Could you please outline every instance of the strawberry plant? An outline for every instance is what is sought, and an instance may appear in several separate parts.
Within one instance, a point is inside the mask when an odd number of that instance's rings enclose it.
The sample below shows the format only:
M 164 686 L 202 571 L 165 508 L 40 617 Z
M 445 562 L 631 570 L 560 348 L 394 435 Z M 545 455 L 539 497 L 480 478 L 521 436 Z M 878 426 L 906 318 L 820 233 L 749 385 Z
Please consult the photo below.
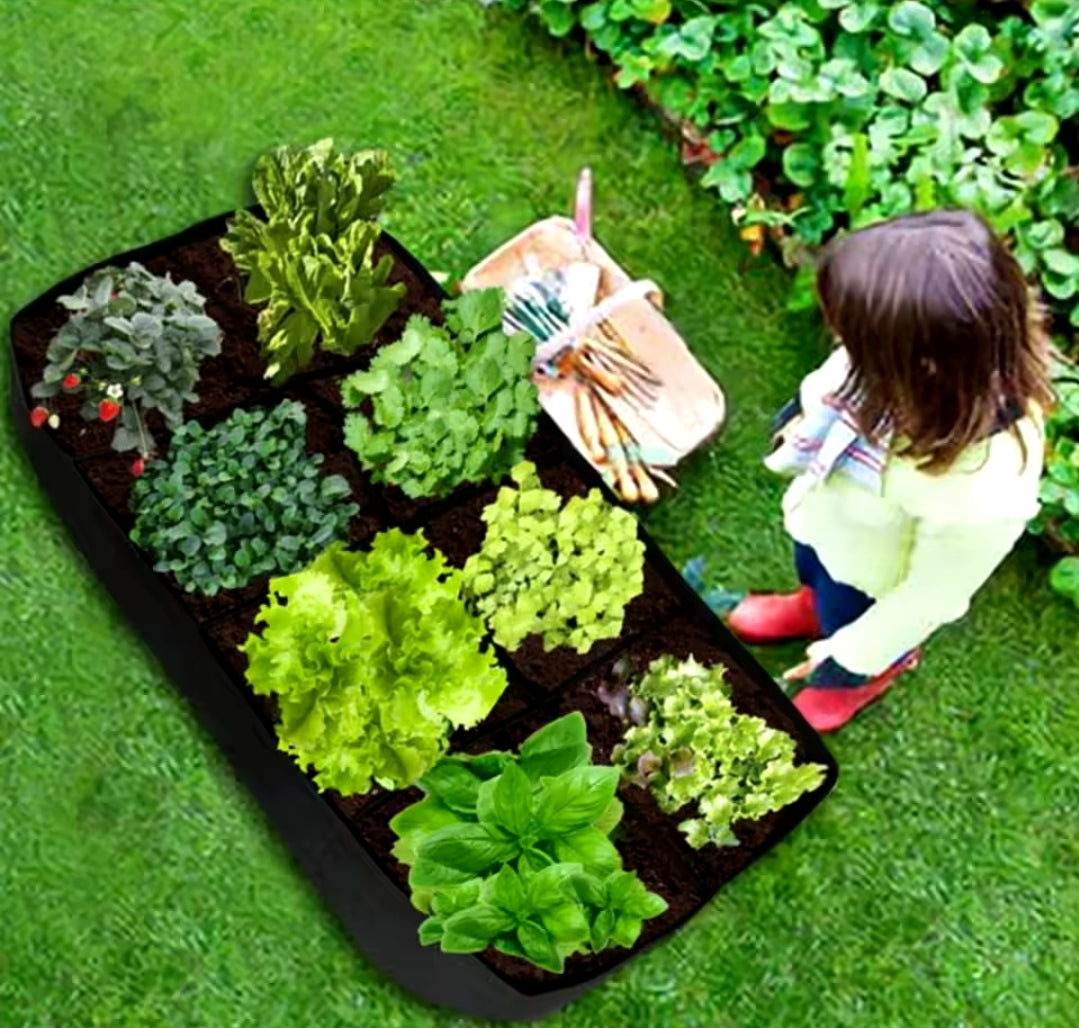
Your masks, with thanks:
M 183 404 L 197 401 L 195 390 L 201 361 L 220 352 L 221 330 L 204 312 L 205 301 L 190 281 L 174 283 L 169 275 L 159 278 L 134 261 L 124 269 L 107 267 L 90 274 L 74 294 L 59 297 L 59 302 L 73 314 L 49 343 L 42 380 L 31 388 L 32 396 L 46 400 L 62 393 L 82 396 L 82 418 L 117 422 L 111 445 L 117 451 L 135 450 L 147 457 L 155 447 L 146 425 L 146 414 L 158 410 L 171 431 L 181 426 Z M 46 412 L 40 420 L 49 418 L 47 406 L 37 408 Z
M 641 89 L 711 155 L 701 184 L 715 189 L 745 227 L 766 226 L 791 266 L 804 267 L 813 248 L 837 231 L 927 207 L 963 205 L 983 213 L 999 232 L 1011 234 L 1026 272 L 1039 276 L 1062 316 L 1079 326 L 1079 251 L 1056 229 L 1079 218 L 1079 180 L 1075 173 L 1079 118 L 1079 6 L 1069 0 L 1033 0 L 1026 12 L 945 0 L 760 0 L 750 4 L 727 0 L 672 0 L 664 3 L 627 0 L 501 0 L 508 8 L 533 10 L 561 36 L 579 26 L 593 47 L 613 63 L 619 87 Z M 792 288 L 791 305 L 799 308 L 816 302 L 803 274 Z M 1036 243 L 1045 234 L 1054 240 L 1048 247 Z
M 344 537 L 357 506 L 345 501 L 352 490 L 341 475 L 323 476 L 319 470 L 323 457 L 305 453 L 306 412 L 301 404 L 287 400 L 271 410 L 238 410 L 210 430 L 190 421 L 175 433 L 165 458 L 147 463 L 131 490 L 131 508 L 136 520 L 130 538 L 154 558 L 154 571 L 171 572 L 184 590 L 212 596 L 222 589 L 236 589 L 265 574 L 294 572 L 333 540 Z
M 516 488 L 504 486 L 482 515 L 487 527 L 482 547 L 464 565 L 464 580 L 468 595 L 489 624 L 498 643 L 513 650 L 530 634 L 541 633 L 545 651 L 565 644 L 584 654 L 598 641 L 620 635 L 626 605 L 643 590 L 644 545 L 638 538 L 636 521 L 630 513 L 609 504 L 595 488 L 585 498 L 573 497 L 564 503 L 560 495 L 542 486 L 533 464 L 523 461 L 510 472 Z
M 404 296 L 404 286 L 388 282 L 394 263 L 388 254 L 375 263 L 373 250 L 382 233 L 378 221 L 387 191 L 397 178 L 384 151 L 364 151 L 347 156 L 337 152 L 328 138 L 306 149 L 280 147 L 257 161 L 253 188 L 267 218 L 263 220 L 247 210 L 237 212 L 221 245 L 248 276 L 244 298 L 251 304 L 266 304 L 258 318 L 259 339 L 267 365 L 266 376 L 278 384 L 312 362 L 317 344 L 330 353 L 349 355 L 370 342 Z
M 661 809 L 674 815 L 688 804 L 696 804 L 696 813 L 678 825 L 692 847 L 739 845 L 731 826 L 742 819 L 756 820 L 791 803 L 821 784 L 826 769 L 818 764 L 795 765 L 795 742 L 788 734 L 770 727 L 764 720 L 737 712 L 732 703 L 723 667 L 704 667 L 692 658 L 680 662 L 670 655 L 656 659 L 639 682 L 628 686 L 632 702 L 618 701 L 618 691 L 603 698 L 633 722 L 612 754 L 612 760 L 629 780 L 652 791 Z
M 596 953 L 613 946 L 633 947 L 645 921 L 666 911 L 667 901 L 647 889 L 635 873 L 623 869 L 621 856 L 610 837 L 624 813 L 616 794 L 620 775 L 615 768 L 592 765 L 584 718 L 577 711 L 548 724 L 523 742 L 517 755 L 494 751 L 475 757 L 447 756 L 418 781 L 427 796 L 398 814 L 389 824 L 398 838 L 393 854 L 410 867 L 409 880 L 414 907 L 428 915 L 419 928 L 420 941 L 449 953 L 478 953 L 490 947 L 560 974 L 566 958 L 576 953 Z
M 534 430 L 539 408 L 537 390 L 530 377 L 534 343 L 526 334 L 505 335 L 501 329 L 505 297 L 500 289 L 469 291 L 456 300 L 443 303 L 446 327 L 436 327 L 425 316 L 413 315 L 400 340 L 380 348 L 367 371 L 354 373 L 341 385 L 345 405 L 356 409 L 369 400 L 371 415 L 358 411 L 346 417 L 345 438 L 375 481 L 396 484 L 410 497 L 443 496 L 462 483 L 500 478 L 524 456 L 525 445 Z
M 278 733 L 281 748 L 292 754 L 302 767 L 313 767 L 319 789 L 333 788 L 346 795 L 369 792 L 375 782 L 391 790 L 410 786 L 440 759 L 452 728 L 474 726 L 488 714 L 508 683 L 491 650 L 482 647 L 485 628 L 461 600 L 462 577 L 439 553 L 427 557 L 422 532 L 411 536 L 395 529 L 378 534 L 369 552 L 350 552 L 337 542 L 296 574 L 271 580 L 269 600 L 259 613 L 262 635 L 253 633 L 241 648 L 249 660 L 247 679 L 257 694 L 276 694 L 280 713 Z

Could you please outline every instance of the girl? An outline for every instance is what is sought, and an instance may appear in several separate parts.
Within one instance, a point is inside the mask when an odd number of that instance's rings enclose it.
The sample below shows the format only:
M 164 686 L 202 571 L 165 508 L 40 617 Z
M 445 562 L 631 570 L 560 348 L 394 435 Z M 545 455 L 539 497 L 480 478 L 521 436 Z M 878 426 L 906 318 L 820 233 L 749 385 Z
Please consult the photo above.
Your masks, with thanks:
M 809 638 L 808 659 L 783 677 L 806 681 L 793 702 L 818 732 L 835 731 L 884 692 L 900 674 L 918 664 L 920 644 L 937 628 L 964 615 L 974 594 L 1009 552 L 1036 511 L 1043 452 L 1042 411 L 1052 402 L 1048 340 L 1038 304 L 1013 258 L 981 218 L 965 211 L 933 211 L 879 223 L 836 240 L 822 255 L 816 279 L 825 319 L 838 344 L 830 358 L 803 381 L 792 419 L 782 426 L 766 467 L 795 477 L 783 499 L 785 527 L 793 539 L 801 588 L 788 595 L 751 595 L 743 599 L 728 617 L 731 630 L 749 644 Z

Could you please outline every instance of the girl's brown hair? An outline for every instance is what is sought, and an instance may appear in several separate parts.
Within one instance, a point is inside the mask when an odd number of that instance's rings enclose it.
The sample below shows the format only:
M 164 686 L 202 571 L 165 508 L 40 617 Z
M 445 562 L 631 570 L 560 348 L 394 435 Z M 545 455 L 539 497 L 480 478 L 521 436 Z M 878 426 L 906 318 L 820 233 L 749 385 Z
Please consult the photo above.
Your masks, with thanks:
M 850 354 L 851 370 L 838 395 L 851 405 L 861 430 L 872 439 L 888 427 L 910 442 L 903 454 L 919 460 L 921 468 L 938 473 L 946 470 L 969 445 L 993 433 L 1005 409 L 1025 413 L 1032 402 L 1046 409 L 1054 400 L 1049 371 L 1049 344 L 1041 305 L 1011 254 L 981 217 L 964 210 L 938 210 L 880 222 L 837 239 L 825 249 L 817 269 L 817 285 L 827 323 Z

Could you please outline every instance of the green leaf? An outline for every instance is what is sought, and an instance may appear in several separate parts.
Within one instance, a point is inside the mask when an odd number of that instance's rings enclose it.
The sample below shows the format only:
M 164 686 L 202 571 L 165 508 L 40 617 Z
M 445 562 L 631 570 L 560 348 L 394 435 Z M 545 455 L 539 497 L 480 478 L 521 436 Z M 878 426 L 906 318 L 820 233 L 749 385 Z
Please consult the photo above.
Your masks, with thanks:
M 448 878 L 442 877 L 442 870 L 466 876 L 481 874 L 494 865 L 515 855 L 518 849 L 512 842 L 495 837 L 482 824 L 461 824 L 444 827 L 421 841 L 417 849 L 417 858 L 409 882 L 414 885 L 443 885 Z M 448 880 L 463 880 L 461 877 Z
M 616 848 L 604 831 L 593 827 L 588 827 L 567 834 L 554 840 L 555 853 L 559 861 L 579 864 L 590 873 L 601 876 L 621 868 L 621 859 Z
M 517 938 L 526 957 L 541 968 L 557 973 L 562 973 L 564 963 L 550 934 L 541 926 L 530 921 L 519 926 L 517 930 Z
M 587 764 L 591 757 L 592 750 L 587 740 L 587 729 L 584 717 L 577 711 L 551 722 L 530 736 L 520 747 L 520 767 L 534 782 L 545 776 L 556 776 L 577 767 Z
M 432 795 L 407 807 L 390 820 L 389 827 L 400 839 L 394 847 L 394 856 L 405 863 L 411 864 L 415 858 L 414 842 L 447 826 L 461 822 L 461 817 Z
M 480 781 L 469 769 L 451 761 L 442 761 L 425 774 L 418 782 L 421 788 L 439 800 L 449 809 L 467 814 L 474 814 Z
M 480 904 L 452 915 L 444 923 L 445 937 L 468 940 L 470 945 L 474 942 L 483 942 L 483 949 L 495 938 L 505 932 L 513 930 L 515 926 L 514 918 L 504 911 L 494 906 Z M 457 950 L 469 953 L 476 950 Z
M 602 815 L 614 797 L 619 783 L 618 770 L 612 767 L 577 767 L 545 781 L 537 804 L 536 819 L 544 835 L 550 838 L 588 826 Z
M 897 35 L 917 39 L 923 38 L 935 30 L 936 17 L 932 10 L 924 4 L 910 0 L 904 0 L 892 6 L 888 18 L 888 26 Z
M 821 163 L 818 150 L 809 143 L 795 143 L 786 147 L 783 152 L 782 164 L 784 173 L 791 183 L 802 188 L 808 188 L 816 182 L 821 172 Z
M 574 903 L 564 903 L 549 909 L 542 914 L 540 920 L 552 939 L 558 944 L 580 944 L 590 939 L 590 925 L 582 908 Z
M 515 914 L 524 910 L 527 903 L 527 897 L 525 889 L 518 874 L 509 864 L 503 866 L 491 880 L 490 893 L 490 901 L 504 910 Z
M 924 99 L 929 91 L 924 78 L 909 69 L 898 67 L 891 67 L 880 74 L 879 82 L 882 90 L 892 96 L 913 104 L 918 103 Z
M 498 827 L 515 836 L 525 835 L 531 825 L 533 808 L 532 783 L 526 774 L 516 764 L 509 764 L 497 780 L 492 791 L 492 808 Z

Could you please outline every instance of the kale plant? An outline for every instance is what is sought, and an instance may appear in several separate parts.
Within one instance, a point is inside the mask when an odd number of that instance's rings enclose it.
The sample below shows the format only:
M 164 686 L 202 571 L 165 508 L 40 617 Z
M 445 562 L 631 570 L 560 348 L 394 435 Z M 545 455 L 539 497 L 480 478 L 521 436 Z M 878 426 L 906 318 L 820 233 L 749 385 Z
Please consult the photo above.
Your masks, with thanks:
M 394 262 L 388 254 L 374 263 L 374 248 L 382 233 L 378 220 L 387 191 L 397 178 L 384 151 L 364 151 L 348 156 L 338 153 L 328 138 L 304 150 L 281 146 L 259 160 L 254 173 L 254 190 L 265 214 L 265 222 L 249 211 L 237 211 L 221 244 L 248 278 L 244 297 L 249 303 L 266 305 L 258 317 L 259 339 L 267 365 L 266 376 L 278 384 L 312 362 L 317 342 L 328 352 L 347 355 L 368 344 L 399 304 L 406 286 L 388 283 Z
M 398 814 L 389 824 L 399 838 L 393 853 L 408 866 L 413 905 L 428 916 L 419 929 L 420 941 L 449 953 L 479 953 L 489 947 L 560 974 L 567 956 L 635 945 L 645 921 L 666 911 L 667 901 L 648 890 L 635 873 L 623 869 L 621 856 L 609 837 L 622 818 L 622 805 L 615 795 L 620 777 L 616 768 L 592 765 L 584 718 L 578 711 L 546 725 L 524 742 L 517 756 L 497 751 L 475 757 L 447 756 L 418 782 L 427 796 Z
M 278 731 L 281 748 L 294 755 L 301 767 L 314 767 L 316 785 L 348 795 L 369 792 L 374 781 L 388 789 L 406 788 L 431 768 L 445 751 L 451 730 L 475 725 L 489 713 L 508 683 L 492 652 L 482 647 L 485 628 L 461 600 L 461 573 L 447 566 L 442 555 L 425 556 L 425 537 L 393 529 L 377 535 L 369 552 L 352 552 L 335 543 L 299 573 L 270 581 L 271 598 L 258 615 L 264 632 L 251 635 L 241 649 L 249 658 L 247 677 L 256 694 L 277 694 L 280 712 Z
M 169 276 L 157 277 L 135 261 L 125 269 L 106 267 L 90 274 L 74 294 L 59 297 L 59 303 L 73 313 L 50 342 L 42 381 L 32 386 L 32 395 L 45 400 L 63 392 L 83 397 L 82 418 L 117 422 L 111 445 L 118 451 L 137 450 L 144 458 L 152 453 L 155 444 L 146 427 L 146 413 L 157 409 L 173 432 L 182 424 L 182 406 L 199 398 L 194 391 L 201 361 L 220 352 L 221 330 L 215 321 L 204 314 L 205 301 L 191 281 L 174 283 Z
M 533 464 L 523 461 L 510 472 L 518 488 L 504 487 L 481 514 L 488 527 L 480 550 L 469 558 L 464 567 L 466 587 L 478 610 L 487 620 L 498 643 L 513 650 L 530 634 L 541 633 L 546 651 L 565 644 L 584 654 L 598 641 L 621 634 L 626 605 L 643 590 L 644 546 L 638 537 L 636 520 L 628 511 L 610 505 L 595 488 L 585 497 L 571 497 L 565 504 L 559 494 L 542 486 Z
M 692 657 L 681 662 L 669 654 L 654 661 L 640 682 L 630 687 L 632 724 L 611 756 L 613 761 L 634 783 L 650 789 L 663 812 L 674 814 L 689 803 L 696 803 L 697 814 L 679 824 L 691 847 L 739 845 L 731 825 L 743 819 L 755 820 L 784 807 L 821 784 L 826 768 L 817 764 L 795 765 L 795 742 L 787 733 L 770 727 L 762 719 L 737 712 L 732 703 L 723 667 L 704 667 Z
M 132 488 L 131 507 L 136 519 L 130 538 L 155 558 L 154 571 L 171 572 L 186 591 L 212 595 L 223 589 L 238 589 L 261 575 L 296 571 L 330 542 L 344 537 L 357 506 L 344 500 L 351 494 L 348 482 L 340 475 L 323 476 L 319 469 L 324 457 L 305 453 L 306 412 L 299 402 L 285 401 L 273 409 L 237 410 L 211 430 L 191 421 L 178 430 L 164 459 L 151 462 Z
M 400 340 L 380 349 L 367 371 L 355 373 L 343 382 L 344 404 L 355 408 L 371 397 L 371 417 L 357 411 L 346 418 L 346 440 L 376 481 L 396 484 L 410 497 L 443 496 L 462 483 L 499 478 L 523 458 L 525 446 L 534 429 L 539 407 L 537 391 L 530 378 L 534 344 L 527 334 L 506 335 L 501 331 L 505 296 L 500 288 L 467 292 L 458 299 L 443 303 L 447 327 L 437 327 L 421 315 L 411 317 Z

